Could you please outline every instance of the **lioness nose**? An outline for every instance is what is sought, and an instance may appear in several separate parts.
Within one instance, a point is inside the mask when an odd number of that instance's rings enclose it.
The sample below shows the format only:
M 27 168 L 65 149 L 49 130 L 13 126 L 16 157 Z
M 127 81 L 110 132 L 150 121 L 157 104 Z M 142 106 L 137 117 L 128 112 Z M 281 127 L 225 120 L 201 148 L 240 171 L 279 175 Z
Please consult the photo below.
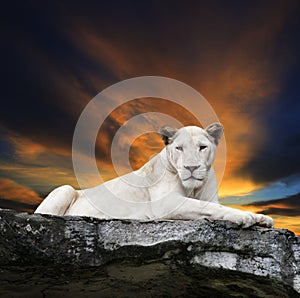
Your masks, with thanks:
M 198 166 L 185 166 L 183 167 L 187 169 L 192 173 L 194 173 L 192 172 L 200 167 L 200 165 Z

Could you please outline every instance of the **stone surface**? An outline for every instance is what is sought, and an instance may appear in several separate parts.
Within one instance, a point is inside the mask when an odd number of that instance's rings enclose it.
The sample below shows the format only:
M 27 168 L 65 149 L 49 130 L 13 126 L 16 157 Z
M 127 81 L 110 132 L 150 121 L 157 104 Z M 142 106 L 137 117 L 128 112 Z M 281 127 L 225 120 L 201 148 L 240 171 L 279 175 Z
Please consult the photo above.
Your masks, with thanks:
M 300 239 L 288 230 L 253 227 L 244 230 L 232 223 L 219 221 L 164 221 L 150 222 L 113 220 L 109 221 L 80 217 L 61 217 L 46 215 L 35 215 L 0 209 L 0 297 L 150 297 L 154 296 L 161 297 L 299 297 L 300 287 Z

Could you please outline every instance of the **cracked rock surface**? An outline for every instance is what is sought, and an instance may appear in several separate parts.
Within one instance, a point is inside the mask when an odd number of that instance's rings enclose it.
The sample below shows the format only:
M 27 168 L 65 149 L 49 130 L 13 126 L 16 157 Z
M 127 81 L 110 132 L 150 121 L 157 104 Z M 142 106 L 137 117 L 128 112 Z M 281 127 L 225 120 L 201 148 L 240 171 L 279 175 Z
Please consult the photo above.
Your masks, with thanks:
M 169 297 L 300 297 L 300 239 L 286 229 L 270 229 L 258 227 L 243 229 L 234 224 L 223 221 L 152 221 L 148 222 L 134 221 L 106 220 L 84 217 L 63 217 L 22 213 L 0 209 L 0 297 Z

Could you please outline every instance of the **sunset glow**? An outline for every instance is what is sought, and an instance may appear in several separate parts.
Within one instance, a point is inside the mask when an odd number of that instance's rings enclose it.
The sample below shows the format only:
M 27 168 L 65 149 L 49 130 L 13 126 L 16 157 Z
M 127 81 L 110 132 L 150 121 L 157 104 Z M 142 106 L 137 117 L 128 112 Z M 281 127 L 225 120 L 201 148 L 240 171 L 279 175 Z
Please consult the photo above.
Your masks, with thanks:
M 217 115 L 225 130 L 227 156 L 224 176 L 219 179 L 220 203 L 240 209 L 266 213 L 274 218 L 276 227 L 288 228 L 300 235 L 300 176 L 300 129 L 299 116 L 300 40 L 299 5 L 295 1 L 277 2 L 271 5 L 260 1 L 232 6 L 219 3 L 198 3 L 169 6 L 158 2 L 140 4 L 126 3 L 118 14 L 114 6 L 100 1 L 95 7 L 81 6 L 75 3 L 71 6 L 57 2 L 49 4 L 46 9 L 40 2 L 11 8 L 16 21 L 7 19 L 7 36 L 5 58 L 4 92 L 0 112 L 0 206 L 20 210 L 32 211 L 51 190 L 59 185 L 68 184 L 78 188 L 72 162 L 72 139 L 77 121 L 85 106 L 102 90 L 122 80 L 145 75 L 170 77 L 185 83 L 203 95 Z M 194 125 L 203 126 L 187 108 L 161 98 L 134 98 L 114 110 L 106 119 L 99 131 L 95 148 L 97 164 L 105 181 L 114 178 L 117 174 L 111 159 L 111 147 L 114 137 L 125 123 L 137 115 L 153 112 L 165 114 L 175 119 L 183 125 Z M 130 145 L 129 156 L 120 154 L 119 161 L 128 161 L 133 170 L 137 169 L 163 148 L 163 143 L 156 132 L 144 132 L 132 141 L 132 134 L 122 136 L 123 145 Z M 142 131 L 148 119 L 141 118 L 136 128 Z M 89 186 L 96 186 L 100 181 L 87 178 Z M 220 172 L 221 165 L 216 162 L 215 169 Z M 82 154 L 83 159 L 91 158 Z M 186 103 L 192 100 L 185 97 Z M 110 104 L 109 100 L 102 105 Z

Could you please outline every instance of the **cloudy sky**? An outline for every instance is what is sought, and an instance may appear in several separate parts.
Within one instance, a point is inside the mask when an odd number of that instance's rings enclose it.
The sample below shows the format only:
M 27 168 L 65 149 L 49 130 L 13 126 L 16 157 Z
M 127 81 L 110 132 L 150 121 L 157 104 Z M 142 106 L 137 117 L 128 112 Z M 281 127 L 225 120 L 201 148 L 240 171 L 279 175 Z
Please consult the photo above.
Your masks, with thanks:
M 72 164 L 72 138 L 78 118 L 86 105 L 103 89 L 122 80 L 140 76 L 162 76 L 172 78 L 188 84 L 202 94 L 210 104 L 225 127 L 227 154 L 226 168 L 219 192 L 223 204 L 272 215 L 277 227 L 286 227 L 300 234 L 300 20 L 300 1 L 229 1 L 89 1 L 77 3 L 73 1 L 15 1 L 2 7 L 2 30 L 1 67 L 2 92 L 0 114 L 0 207 L 31 211 L 53 187 L 65 184 L 77 185 Z M 184 125 L 199 124 L 190 112 L 165 100 L 146 98 L 138 98 L 120 106 L 109 115 L 99 131 L 96 147 L 97 163 L 107 180 L 117 175 L 111 161 L 111 146 L 114 136 L 125 123 L 133 117 L 148 112 L 162 113 L 171 116 Z M 129 159 L 131 167 L 136 169 L 164 146 L 156 133 L 144 133 L 134 140 L 124 133 L 123 146 L 130 144 Z M 140 128 L 146 123 L 145 119 L 139 119 Z M 98 182 L 91 180 L 89 184 L 94 185 Z M 103 100 L 103 110 L 108 103 Z

